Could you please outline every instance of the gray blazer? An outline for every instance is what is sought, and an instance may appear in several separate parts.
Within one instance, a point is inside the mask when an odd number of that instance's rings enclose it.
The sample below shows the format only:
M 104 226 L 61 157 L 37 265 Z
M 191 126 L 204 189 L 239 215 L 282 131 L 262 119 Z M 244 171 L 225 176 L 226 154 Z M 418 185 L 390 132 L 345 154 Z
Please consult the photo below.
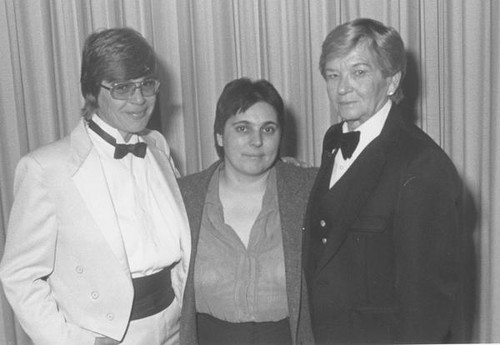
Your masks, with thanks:
M 317 172 L 316 168 L 299 168 L 290 164 L 280 162 L 276 163 L 278 199 L 282 230 L 285 264 L 286 284 L 293 344 L 314 344 L 311 328 L 306 286 L 302 268 L 301 252 L 302 248 L 302 234 L 305 211 L 309 195 Z M 194 268 L 203 209 L 209 182 L 213 174 L 222 161 L 218 161 L 204 171 L 180 179 L 179 184 L 186 208 L 191 229 L 192 241 L 192 248 L 191 259 L 185 292 L 181 319 L 180 342 L 183 345 L 197 344 L 196 329 L 196 319 L 194 281 Z

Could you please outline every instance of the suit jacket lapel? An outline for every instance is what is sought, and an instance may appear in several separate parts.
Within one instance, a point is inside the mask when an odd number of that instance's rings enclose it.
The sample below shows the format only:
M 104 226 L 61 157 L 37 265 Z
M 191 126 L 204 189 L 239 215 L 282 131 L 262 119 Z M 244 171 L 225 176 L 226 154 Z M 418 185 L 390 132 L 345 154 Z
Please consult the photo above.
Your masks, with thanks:
M 396 112 L 393 106 L 387 119 L 381 134 L 370 143 L 337 183 L 330 189 L 328 197 L 332 200 L 332 204 L 331 213 L 339 215 L 334 221 L 335 223 L 330 225 L 332 230 L 329 236 L 324 253 L 317 267 L 316 273 L 322 270 L 337 253 L 345 240 L 350 226 L 358 216 L 362 208 L 377 185 L 386 163 L 388 151 L 393 147 L 399 132 L 398 121 Z
M 176 177 L 178 173 L 172 161 L 170 156 L 166 155 L 166 152 L 158 148 L 156 141 L 153 137 L 146 135 L 142 137 L 148 145 L 149 150 L 150 150 L 159 166 L 164 178 L 168 185 L 173 196 L 174 196 L 176 203 L 171 207 L 176 207 L 178 213 L 181 215 L 184 222 L 183 228 L 189 229 L 188 222 L 184 206 L 184 202 L 179 189 Z M 181 236 L 188 235 L 185 231 L 181 231 Z M 188 236 L 184 240 L 188 242 L 190 237 Z M 168 171 L 172 171 L 172 174 L 164 173 Z
M 99 157 L 96 151 L 94 150 L 85 128 L 83 119 L 78 126 L 71 134 L 71 145 L 74 152 L 75 171 L 72 178 L 84 201 L 89 212 L 111 249 L 123 268 L 128 271 L 129 267 L 119 226 L 115 214 L 113 203 L 108 192 L 108 187 Z
M 282 236 L 285 266 L 285 274 L 287 282 L 288 303 L 290 312 L 290 322 L 292 330 L 296 330 L 298 322 L 297 313 L 292 312 L 299 309 L 300 304 L 301 286 L 296 284 L 291 284 L 288 282 L 300 282 L 302 270 L 300 250 L 301 252 L 301 243 L 302 233 L 300 229 L 302 225 L 303 213 L 298 211 L 304 207 L 304 200 L 296 194 L 302 192 L 304 181 L 299 180 L 289 173 L 284 163 L 279 162 L 276 164 L 277 180 L 277 187 L 279 210 L 282 232 Z
M 195 255 L 200 232 L 203 213 L 204 206 L 209 184 L 213 175 L 217 170 L 218 166 L 223 162 L 219 160 L 214 163 L 206 170 L 200 174 L 198 188 L 194 188 L 190 189 L 190 196 L 186 198 L 186 212 L 188 213 L 188 217 L 190 221 L 193 250 Z
M 191 235 L 189 229 L 189 224 L 183 200 L 178 185 L 176 177 L 178 172 L 170 155 L 170 151 L 168 145 L 163 137 L 157 132 L 147 130 L 143 135 L 144 141 L 148 144 L 148 148 L 157 163 L 174 200 L 169 204 L 177 215 L 176 220 L 176 226 L 178 226 L 180 240 L 181 256 L 180 264 L 176 265 L 172 271 L 172 285 L 177 297 L 182 302 L 190 263 L 191 252 L 192 248 L 191 243 Z

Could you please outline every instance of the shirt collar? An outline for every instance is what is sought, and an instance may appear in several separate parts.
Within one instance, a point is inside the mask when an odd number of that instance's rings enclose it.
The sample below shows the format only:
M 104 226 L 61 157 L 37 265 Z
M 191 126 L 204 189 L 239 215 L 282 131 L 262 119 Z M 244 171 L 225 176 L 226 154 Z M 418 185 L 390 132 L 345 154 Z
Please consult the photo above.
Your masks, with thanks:
M 107 133 L 116 139 L 116 143 L 120 144 L 125 143 L 131 144 L 136 143 L 142 140 L 139 140 L 140 137 L 136 134 L 132 134 L 128 142 L 125 142 L 122 135 L 121 134 L 117 129 L 109 125 L 96 114 L 94 113 L 92 116 L 92 120 Z M 102 141 L 103 139 L 99 137 Z
M 355 130 L 360 132 L 360 141 L 358 146 L 364 147 L 380 134 L 387 118 L 393 102 L 389 99 L 380 110 L 371 117 Z M 347 122 L 344 121 L 342 128 L 343 133 L 350 131 L 348 129 Z

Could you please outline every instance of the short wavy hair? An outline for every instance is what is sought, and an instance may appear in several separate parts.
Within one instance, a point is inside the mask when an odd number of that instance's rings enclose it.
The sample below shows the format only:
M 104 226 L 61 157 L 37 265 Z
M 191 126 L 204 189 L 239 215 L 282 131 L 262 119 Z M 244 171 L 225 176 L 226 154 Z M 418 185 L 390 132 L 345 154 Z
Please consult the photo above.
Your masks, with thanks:
M 157 66 L 156 57 L 152 47 L 140 33 L 133 29 L 129 28 L 112 28 L 93 33 L 87 37 L 83 47 L 81 73 L 81 91 L 85 101 L 82 111 L 82 116 L 87 118 L 91 116 L 99 106 L 97 100 L 101 88 L 100 86 L 103 81 L 121 81 L 156 75 Z
M 232 116 L 244 112 L 256 103 L 263 102 L 267 103 L 273 107 L 277 114 L 277 119 L 280 129 L 284 127 L 284 120 L 285 116 L 284 103 L 279 93 L 271 83 L 264 79 L 253 81 L 248 78 L 240 78 L 229 82 L 224 88 L 218 100 L 216 110 L 214 125 L 214 135 L 215 145 L 219 159 L 224 160 L 224 148 L 217 143 L 217 134 L 223 135 L 225 125 L 228 119 Z
M 386 26 L 380 22 L 369 18 L 359 18 L 340 25 L 333 29 L 327 36 L 323 42 L 319 65 L 322 76 L 326 77 L 325 70 L 327 62 L 332 59 L 345 56 L 360 44 L 364 44 L 368 43 L 369 48 L 375 56 L 383 76 L 386 77 L 394 75 L 401 71 L 401 78 L 397 89 L 390 97 L 395 103 L 399 103 L 404 97 L 401 85 L 406 72 L 407 59 L 404 44 L 399 33 L 394 28 Z

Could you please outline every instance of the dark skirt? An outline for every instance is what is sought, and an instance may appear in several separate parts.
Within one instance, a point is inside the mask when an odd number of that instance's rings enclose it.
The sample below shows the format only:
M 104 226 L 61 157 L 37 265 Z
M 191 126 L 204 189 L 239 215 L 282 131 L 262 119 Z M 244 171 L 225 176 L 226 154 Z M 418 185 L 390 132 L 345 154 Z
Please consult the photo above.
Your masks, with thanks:
M 291 345 L 292 343 L 289 318 L 274 322 L 251 322 L 233 323 L 221 320 L 204 313 L 198 313 L 197 317 L 198 345 Z

